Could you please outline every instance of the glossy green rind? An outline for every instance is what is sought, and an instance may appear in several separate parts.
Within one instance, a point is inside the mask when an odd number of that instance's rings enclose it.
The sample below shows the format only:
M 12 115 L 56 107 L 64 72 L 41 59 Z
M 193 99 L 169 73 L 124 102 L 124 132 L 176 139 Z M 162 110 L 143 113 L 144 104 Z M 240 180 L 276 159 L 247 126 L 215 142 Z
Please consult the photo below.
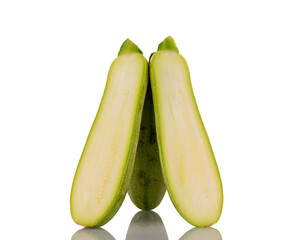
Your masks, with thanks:
M 134 166 L 134 168 L 131 180 L 128 191 L 128 193 L 133 203 L 139 208 L 143 210 L 149 210 L 153 209 L 159 205 L 162 200 L 166 190 L 161 168 L 157 140 L 155 122 L 153 103 L 151 88 L 149 83 L 146 95 L 143 110 L 141 124 L 140 129 L 140 133 Z
M 211 146 L 210 142 L 201 118 L 194 96 L 191 83 L 189 70 L 186 61 L 179 53 L 173 39 L 168 38 L 160 46 L 157 52 L 152 55 L 150 62 L 150 75 L 154 104 L 156 127 L 160 156 L 163 174 L 169 195 L 175 207 L 184 219 L 193 225 L 199 227 L 204 227 L 209 226 L 217 222 L 221 215 L 223 202 L 223 192 L 221 179 L 218 168 Z
M 107 223 L 117 212 L 125 198 L 133 169 L 135 155 L 139 134 L 140 121 L 148 82 L 148 64 L 146 60 L 140 52 L 126 51 L 122 52 L 119 57 L 115 59 L 110 68 L 106 85 L 99 109 L 89 134 L 81 157 L 77 168 L 72 186 L 70 201 L 71 213 L 73 219 L 77 224 L 88 227 L 98 227 Z

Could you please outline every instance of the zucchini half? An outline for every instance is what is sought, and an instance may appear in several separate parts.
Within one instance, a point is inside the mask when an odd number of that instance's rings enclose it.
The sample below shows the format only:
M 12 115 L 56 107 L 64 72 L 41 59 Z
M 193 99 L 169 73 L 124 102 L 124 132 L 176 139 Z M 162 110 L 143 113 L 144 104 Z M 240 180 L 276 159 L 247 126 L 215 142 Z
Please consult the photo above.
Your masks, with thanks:
M 125 197 L 132 174 L 136 149 L 138 140 L 141 117 L 148 81 L 148 63 L 137 46 L 128 39 L 122 45 L 117 59 L 115 59 L 110 68 L 106 85 L 99 109 L 89 134 L 77 168 L 72 186 L 70 203 L 72 219 L 78 224 L 88 227 L 98 227 L 104 225 L 113 217 L 120 207 Z
M 163 174 L 169 195 L 175 207 L 182 217 L 194 226 L 202 227 L 209 226 L 217 222 L 221 215 L 223 200 L 223 193 L 221 180 L 219 172 L 209 139 L 202 121 L 195 99 L 192 88 L 189 70 L 185 59 L 180 55 L 173 39 L 168 36 L 159 46 L 157 52 L 152 55 L 150 62 L 150 77 L 154 103 L 154 107 L 159 150 Z

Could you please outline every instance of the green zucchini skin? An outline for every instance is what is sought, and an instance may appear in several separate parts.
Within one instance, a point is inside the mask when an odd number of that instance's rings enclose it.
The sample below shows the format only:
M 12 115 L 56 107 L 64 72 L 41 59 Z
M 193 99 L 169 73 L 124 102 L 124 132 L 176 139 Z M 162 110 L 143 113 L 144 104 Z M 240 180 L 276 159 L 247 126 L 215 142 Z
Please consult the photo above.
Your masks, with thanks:
M 149 82 L 144 104 L 140 129 L 140 132 L 136 155 L 133 172 L 128 191 L 128 193 L 133 203 L 139 208 L 143 210 L 150 210 L 155 208 L 159 205 L 163 198 L 166 190 L 161 167 L 156 132 L 154 110 L 151 87 Z

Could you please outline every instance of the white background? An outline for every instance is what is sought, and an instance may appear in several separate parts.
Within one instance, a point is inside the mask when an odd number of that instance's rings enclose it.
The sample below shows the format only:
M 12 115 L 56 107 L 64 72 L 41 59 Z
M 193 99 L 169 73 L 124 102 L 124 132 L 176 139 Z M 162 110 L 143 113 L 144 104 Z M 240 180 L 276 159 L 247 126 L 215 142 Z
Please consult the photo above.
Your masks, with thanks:
M 1 0 L 0 5 L 0 208 L 1 239 L 69 239 L 80 227 L 72 221 L 69 208 L 70 189 L 77 164 L 103 92 L 110 64 L 114 60 L 123 41 L 128 37 L 141 48 L 146 58 L 157 49 L 158 44 L 170 34 L 175 40 L 180 52 L 186 59 L 190 69 L 193 87 L 200 111 L 212 144 L 222 178 L 224 190 L 224 204 L 222 216 L 214 228 L 218 229 L 224 240 L 240 239 L 293 239 L 292 223 L 293 209 L 293 106 L 293 1 L 276 0 L 216 1 L 85 1 L 12 1 Z M 192 228 L 176 211 L 166 194 L 161 205 L 154 210 L 161 216 L 170 240 L 178 239 L 188 230 Z M 128 197 L 115 217 L 103 227 L 117 239 L 125 239 L 130 220 L 138 210 L 131 202 Z

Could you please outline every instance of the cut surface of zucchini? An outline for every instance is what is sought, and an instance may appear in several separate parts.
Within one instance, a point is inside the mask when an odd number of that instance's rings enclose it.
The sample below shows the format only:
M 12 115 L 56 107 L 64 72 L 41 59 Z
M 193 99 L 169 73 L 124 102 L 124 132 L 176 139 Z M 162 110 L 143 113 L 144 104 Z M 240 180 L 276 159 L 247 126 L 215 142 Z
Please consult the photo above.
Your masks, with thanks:
M 169 37 L 160 44 L 157 52 L 153 54 L 150 63 L 150 74 L 154 103 L 156 125 L 162 169 L 168 192 L 173 203 L 180 214 L 191 224 L 200 227 L 209 226 L 217 222 L 221 214 L 223 201 L 223 195 L 221 179 L 215 158 L 193 94 L 189 71 L 186 61 L 179 53 L 173 39 Z
M 120 50 L 119 55 L 112 64 L 110 68 L 106 85 L 99 109 L 87 139 L 75 176 L 72 187 L 71 196 L 71 213 L 75 222 L 81 225 L 89 227 L 97 227 L 103 225 L 113 217 L 120 207 L 127 191 L 128 185 L 130 181 L 139 133 L 139 129 L 143 104 L 147 87 L 148 75 L 148 65 L 140 50 L 130 40 L 126 40 L 123 44 Z

